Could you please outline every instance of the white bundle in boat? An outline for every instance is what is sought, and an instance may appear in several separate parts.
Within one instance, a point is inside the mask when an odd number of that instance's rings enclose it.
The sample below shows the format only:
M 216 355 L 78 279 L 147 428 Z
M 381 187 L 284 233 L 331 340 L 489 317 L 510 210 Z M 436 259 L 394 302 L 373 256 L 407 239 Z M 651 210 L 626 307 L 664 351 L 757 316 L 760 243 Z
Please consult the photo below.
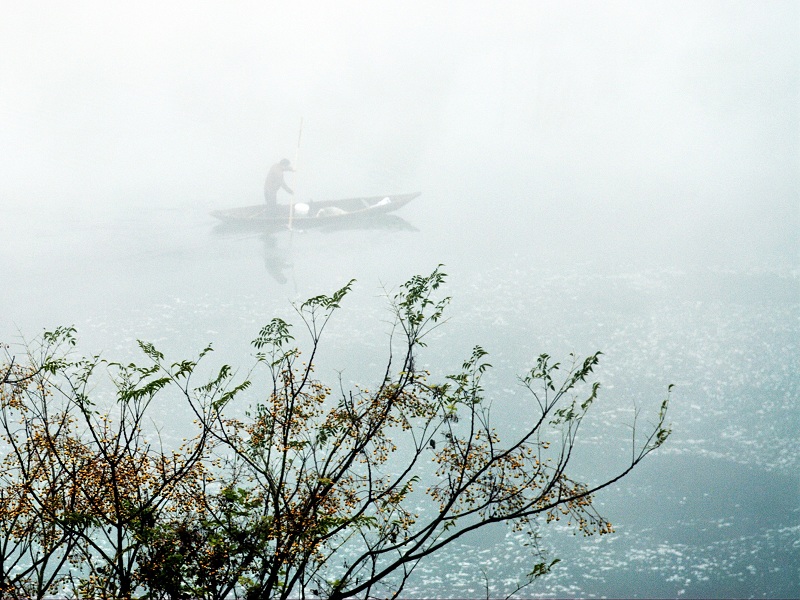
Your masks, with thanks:
M 326 207 L 321 209 L 316 213 L 315 217 L 324 217 L 337 216 L 345 214 L 347 212 L 338 207 Z

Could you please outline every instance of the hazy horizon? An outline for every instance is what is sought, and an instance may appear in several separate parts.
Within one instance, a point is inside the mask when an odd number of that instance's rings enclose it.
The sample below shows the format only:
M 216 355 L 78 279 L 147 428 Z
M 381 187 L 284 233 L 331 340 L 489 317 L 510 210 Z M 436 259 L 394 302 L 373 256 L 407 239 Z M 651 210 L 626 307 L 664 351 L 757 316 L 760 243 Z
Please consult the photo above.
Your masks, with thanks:
M 746 256 L 743 245 L 797 265 L 800 222 L 800 8 L 795 2 L 625 3 L 400 3 L 142 3 L 126 6 L 94 2 L 37 2 L 6 5 L 0 31 L 0 142 L 2 146 L 0 195 L 6 210 L 32 214 L 92 211 L 118 217 L 127 211 L 168 207 L 210 209 L 260 202 L 262 182 L 269 165 L 283 157 L 298 158 L 299 171 L 292 177 L 299 197 L 319 199 L 422 190 L 426 218 L 443 222 L 469 214 L 496 225 L 507 220 L 553 230 L 561 225 L 577 245 L 590 229 L 630 239 L 632 250 L 656 242 Z M 304 132 L 297 148 L 301 118 Z

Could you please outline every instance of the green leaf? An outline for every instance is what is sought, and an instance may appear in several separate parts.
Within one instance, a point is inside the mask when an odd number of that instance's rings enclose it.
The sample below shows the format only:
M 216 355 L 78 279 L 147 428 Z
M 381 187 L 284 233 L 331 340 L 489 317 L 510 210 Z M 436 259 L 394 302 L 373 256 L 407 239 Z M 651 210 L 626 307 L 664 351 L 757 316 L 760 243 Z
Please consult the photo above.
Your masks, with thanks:
M 279 318 L 273 318 L 272 321 L 261 329 L 257 337 L 252 341 L 252 345 L 258 350 L 266 346 L 272 346 L 276 348 L 281 348 L 287 341 L 295 339 L 289 332 L 290 326 L 287 322 Z

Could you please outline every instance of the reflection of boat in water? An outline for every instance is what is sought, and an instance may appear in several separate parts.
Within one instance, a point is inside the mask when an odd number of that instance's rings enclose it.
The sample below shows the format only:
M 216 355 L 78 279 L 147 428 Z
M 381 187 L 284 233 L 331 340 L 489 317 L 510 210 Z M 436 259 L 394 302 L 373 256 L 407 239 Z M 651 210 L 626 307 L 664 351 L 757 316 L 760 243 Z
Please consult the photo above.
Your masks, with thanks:
M 400 208 L 421 194 L 415 193 L 321 201 L 295 204 L 292 219 L 293 226 L 302 229 L 311 227 L 334 226 L 346 223 L 368 221 L 378 217 L 383 217 Z M 289 221 L 289 205 L 278 205 L 276 214 L 267 214 L 264 204 L 215 211 L 210 214 L 227 225 L 250 228 L 273 229 L 285 227 Z
M 390 214 L 381 214 L 369 219 L 334 221 L 314 230 L 324 235 L 340 233 L 347 236 L 345 232 L 375 230 L 381 230 L 391 232 L 415 232 L 420 231 L 398 215 Z M 268 273 L 276 282 L 283 284 L 287 282 L 287 277 L 285 271 L 293 269 L 293 262 L 290 258 L 291 248 L 291 240 L 288 248 L 279 246 L 278 240 L 282 235 L 284 240 L 292 238 L 292 233 L 288 231 L 281 232 L 268 230 L 253 235 L 262 239 L 264 247 L 264 264 Z M 215 227 L 215 232 L 222 234 L 226 232 L 241 231 L 236 225 L 222 223 Z M 253 237 L 247 234 L 246 238 Z
M 222 238 L 238 240 L 250 240 L 258 238 L 263 242 L 263 258 L 265 269 L 272 279 L 281 284 L 287 283 L 289 274 L 293 279 L 292 238 L 297 242 L 308 238 L 312 230 L 318 235 L 349 236 L 352 231 L 419 232 L 419 230 L 397 214 L 376 214 L 367 219 L 350 219 L 330 220 L 298 236 L 293 235 L 293 231 L 304 231 L 294 227 L 288 231 L 285 222 L 275 227 L 254 226 L 253 224 L 233 222 L 220 222 L 213 229 L 213 234 Z

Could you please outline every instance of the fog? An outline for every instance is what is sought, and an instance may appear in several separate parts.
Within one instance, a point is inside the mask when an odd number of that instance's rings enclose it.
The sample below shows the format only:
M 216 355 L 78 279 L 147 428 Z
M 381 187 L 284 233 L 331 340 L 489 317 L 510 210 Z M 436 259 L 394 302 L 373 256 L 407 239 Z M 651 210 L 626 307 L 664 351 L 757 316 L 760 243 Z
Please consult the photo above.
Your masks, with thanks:
M 135 355 L 135 339 L 155 340 L 173 358 L 187 358 L 211 341 L 228 363 L 248 356 L 247 342 L 272 315 L 291 315 L 290 301 L 333 291 L 354 276 L 359 281 L 344 313 L 331 327 L 323 378 L 343 369 L 346 381 L 367 379 L 377 371 L 386 343 L 386 289 L 444 262 L 453 299 L 452 317 L 424 358 L 435 373 L 455 369 L 476 342 L 490 350 L 499 419 L 510 422 L 523 403 L 512 381 L 540 351 L 559 357 L 602 350 L 605 403 L 578 467 L 588 479 L 601 472 L 627 432 L 622 425 L 634 401 L 655 406 L 673 382 L 673 440 L 649 464 L 599 500 L 620 531 L 611 541 L 573 543 L 563 530 L 545 540 L 568 566 L 533 591 L 538 596 L 795 596 L 800 558 L 797 353 L 800 337 L 800 5 L 795 2 L 279 2 L 5 2 L 0 28 L 0 244 L 5 286 L 0 302 L 0 339 L 18 350 L 44 328 L 75 323 L 84 353 L 103 351 L 111 359 Z M 400 210 L 396 228 L 230 235 L 218 230 L 212 210 L 261 203 L 267 170 L 284 156 L 297 164 L 287 179 L 301 201 L 421 191 L 421 196 Z M 480 568 L 492 566 L 501 582 L 520 564 L 519 540 L 503 532 L 458 548 L 458 572 L 447 557 L 421 574 L 410 589 L 419 596 L 481 597 Z
M 401 190 L 424 190 L 428 219 L 477 214 L 480 234 L 491 236 L 484 219 L 511 213 L 524 216 L 523 226 L 563 227 L 566 234 L 594 243 L 621 236 L 635 245 L 656 242 L 719 259 L 765 251 L 795 262 L 798 254 L 798 9 L 795 3 L 615 3 L 611 4 L 463 3 L 143 3 L 123 7 L 96 2 L 37 2 L 6 5 L 0 31 L 2 201 L 5 205 L 82 211 L 190 205 L 204 208 L 257 202 L 266 168 L 283 156 L 295 157 L 300 119 L 304 128 L 299 155 L 298 195 L 320 199 Z

